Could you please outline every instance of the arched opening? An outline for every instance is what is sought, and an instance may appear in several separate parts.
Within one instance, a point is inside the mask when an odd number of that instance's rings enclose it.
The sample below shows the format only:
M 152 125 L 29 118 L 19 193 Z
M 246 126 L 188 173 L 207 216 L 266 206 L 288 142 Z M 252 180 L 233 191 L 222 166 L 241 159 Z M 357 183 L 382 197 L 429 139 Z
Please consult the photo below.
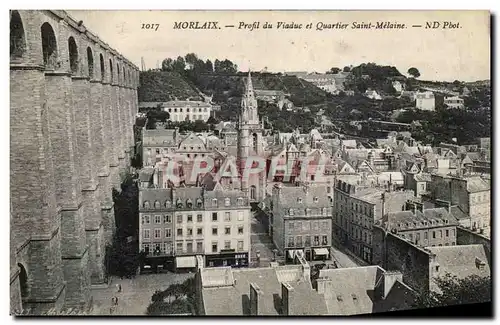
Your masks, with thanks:
M 129 69 L 128 74 L 128 81 L 130 86 L 132 86 L 131 79 L 131 74 Z
M 20 286 L 21 296 L 22 298 L 26 298 L 28 294 L 28 278 L 26 270 L 24 266 L 20 263 L 18 263 L 18 267 L 20 268 L 20 272 L 19 276 Z
M 123 70 L 123 79 L 122 80 L 125 85 L 126 82 L 126 76 L 125 67 Z
M 89 77 L 92 78 L 94 77 L 94 62 L 93 53 L 90 47 L 87 47 L 87 53 L 88 69 Z
M 256 200 L 257 193 L 256 192 L 256 186 L 252 185 L 251 187 L 250 185 L 250 199 L 252 200 Z
M 100 54 L 100 68 L 101 76 L 101 80 L 102 82 L 105 78 L 105 70 L 104 59 L 102 54 Z
M 116 83 L 118 83 L 119 85 L 120 81 L 120 76 L 121 78 L 120 73 L 120 68 L 118 63 L 116 64 L 117 74 L 117 78 Z
M 110 70 L 109 68 L 110 74 L 110 82 L 113 82 L 113 76 L 114 78 L 113 71 L 113 66 L 112 61 L 113 60 L 109 59 L 109 64 Z
M 254 132 L 252 136 L 253 142 L 253 149 L 256 154 L 258 151 L 258 135 L 255 133 Z
M 23 24 L 20 15 L 18 11 L 12 11 L 10 21 L 10 55 L 11 59 L 17 58 L 21 58 L 24 53 L 26 48 L 24 32 Z
M 54 30 L 49 23 L 44 23 L 41 27 L 42 44 L 43 60 L 44 65 L 46 69 L 54 69 L 59 67 L 57 60 L 57 42 L 55 36 Z
M 75 39 L 73 37 L 69 37 L 68 42 L 69 55 L 70 65 L 70 69 L 72 74 L 76 74 L 78 71 L 78 50 Z

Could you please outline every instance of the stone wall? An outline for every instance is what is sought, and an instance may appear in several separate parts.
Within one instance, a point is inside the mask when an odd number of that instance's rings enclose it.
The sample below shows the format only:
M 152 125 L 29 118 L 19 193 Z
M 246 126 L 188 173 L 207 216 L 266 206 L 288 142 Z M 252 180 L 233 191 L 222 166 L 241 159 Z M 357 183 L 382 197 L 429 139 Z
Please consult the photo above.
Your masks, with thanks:
M 68 307 L 86 309 L 91 302 L 90 285 L 104 282 L 104 257 L 106 243 L 110 242 L 115 228 L 111 190 L 120 186 L 119 172 L 128 170 L 130 153 L 133 144 L 133 117 L 138 111 L 137 89 L 139 80 L 138 68 L 63 11 L 14 10 L 10 12 L 11 40 L 10 73 L 11 179 L 11 312 L 23 312 L 42 313 L 50 309 L 58 311 Z M 26 278 L 20 278 L 21 266 L 26 272 Z M 27 290 L 20 291 L 21 286 L 27 286 Z

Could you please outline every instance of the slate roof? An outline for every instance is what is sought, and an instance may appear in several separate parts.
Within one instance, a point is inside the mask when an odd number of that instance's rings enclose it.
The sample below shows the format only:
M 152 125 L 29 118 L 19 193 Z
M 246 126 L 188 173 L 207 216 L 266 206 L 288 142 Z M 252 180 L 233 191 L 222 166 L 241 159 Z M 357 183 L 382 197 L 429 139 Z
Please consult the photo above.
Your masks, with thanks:
M 489 258 L 483 245 L 478 244 L 474 245 L 439 246 L 433 247 L 426 247 L 435 257 L 434 261 L 439 265 L 439 270 L 433 272 L 433 278 L 446 275 L 447 272 L 462 279 L 472 275 L 484 277 L 490 276 L 491 274 Z M 478 259 L 485 263 L 483 270 L 478 268 L 476 259 Z
M 467 180 L 467 191 L 471 193 L 474 193 L 484 191 L 489 191 L 490 189 L 490 184 L 484 180 L 480 177 L 472 177 L 468 179 Z
M 416 174 L 414 177 L 415 180 L 419 182 L 431 182 L 432 180 L 431 175 L 428 173 L 419 173 L 421 174 Z
M 170 146 L 177 146 L 177 138 L 176 129 L 154 129 L 150 130 L 146 129 L 143 132 L 143 146 L 165 145 Z
M 450 209 L 450 213 L 458 220 L 468 219 L 471 217 L 463 211 L 457 206 L 452 206 Z
M 318 303 L 308 304 L 303 304 L 301 310 L 296 310 L 296 312 L 309 315 L 321 312 L 317 305 L 321 303 L 320 297 L 314 297 L 315 292 L 311 288 L 309 283 L 303 277 L 302 266 L 298 265 L 290 265 L 274 268 L 270 267 L 266 268 L 251 268 L 241 269 L 221 268 L 205 268 L 201 270 L 202 288 L 202 298 L 206 315 L 248 315 L 249 311 L 250 283 L 255 283 L 262 290 L 263 294 L 259 302 L 259 313 L 265 315 L 279 315 L 280 311 L 280 304 L 277 304 L 276 297 L 281 297 L 281 281 L 285 281 L 297 290 L 306 301 L 312 300 Z M 287 276 L 279 275 L 288 269 L 292 272 L 285 272 Z
M 313 208 L 322 207 L 326 207 L 330 206 L 329 199 L 327 195 L 326 186 L 320 185 L 309 185 L 308 187 L 307 194 L 303 186 L 284 186 L 281 188 L 280 203 L 284 208 L 306 208 L 308 207 Z M 317 202 L 314 202 L 314 198 L 317 198 Z M 299 199 L 300 197 L 302 200 L 299 204 Z

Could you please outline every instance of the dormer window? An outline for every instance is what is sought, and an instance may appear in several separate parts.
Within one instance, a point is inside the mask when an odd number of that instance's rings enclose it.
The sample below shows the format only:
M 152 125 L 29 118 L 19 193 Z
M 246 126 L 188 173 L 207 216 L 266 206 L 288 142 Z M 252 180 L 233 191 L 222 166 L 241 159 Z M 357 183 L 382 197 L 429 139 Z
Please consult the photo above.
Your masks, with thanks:
M 243 198 L 238 198 L 237 201 L 237 205 L 241 206 L 244 205 L 244 201 Z
M 298 198 L 297 201 L 298 203 L 302 203 L 302 198 Z
M 214 198 L 212 201 L 212 206 L 217 207 L 217 199 Z
M 188 208 L 192 208 L 193 204 L 191 199 L 189 199 L 186 201 L 186 205 Z
M 143 206 L 145 209 L 149 209 L 150 208 L 150 204 L 149 201 L 144 201 Z
M 322 214 L 325 215 L 327 214 L 327 208 L 322 208 Z
M 199 197 L 197 200 L 197 207 L 200 208 L 202 207 L 202 201 Z
M 172 207 L 171 206 L 171 202 L 167 200 L 165 203 L 165 207 L 168 208 Z
M 480 259 L 478 258 L 476 258 L 476 267 L 480 270 L 484 270 L 485 265 L 486 263 Z
M 228 207 L 230 206 L 231 202 L 230 198 L 226 198 L 225 201 L 225 206 Z
M 179 198 L 176 203 L 177 208 L 182 208 L 183 206 L 182 202 Z
M 161 206 L 159 201 L 155 201 L 154 204 L 154 208 L 156 209 L 160 209 Z
M 294 215 L 294 210 L 293 209 L 289 209 L 289 215 L 292 215 L 290 216 Z
M 313 199 L 314 203 L 318 203 L 318 197 L 314 197 Z

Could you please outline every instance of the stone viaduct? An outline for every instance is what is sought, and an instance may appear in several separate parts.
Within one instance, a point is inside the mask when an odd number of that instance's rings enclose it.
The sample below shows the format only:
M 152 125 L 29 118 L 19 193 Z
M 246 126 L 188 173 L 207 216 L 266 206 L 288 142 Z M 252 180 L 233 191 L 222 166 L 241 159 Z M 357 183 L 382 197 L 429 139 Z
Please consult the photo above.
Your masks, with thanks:
M 121 186 L 120 174 L 128 170 L 134 149 L 133 126 L 138 107 L 137 90 L 139 79 L 138 68 L 64 11 L 12 10 L 10 14 L 10 185 L 11 192 L 10 247 L 10 289 L 12 313 L 28 312 L 38 314 L 50 310 L 57 311 L 67 307 L 85 309 L 91 305 L 91 285 L 105 282 L 105 268 L 104 261 L 106 244 L 111 242 L 115 227 L 112 190 Z

